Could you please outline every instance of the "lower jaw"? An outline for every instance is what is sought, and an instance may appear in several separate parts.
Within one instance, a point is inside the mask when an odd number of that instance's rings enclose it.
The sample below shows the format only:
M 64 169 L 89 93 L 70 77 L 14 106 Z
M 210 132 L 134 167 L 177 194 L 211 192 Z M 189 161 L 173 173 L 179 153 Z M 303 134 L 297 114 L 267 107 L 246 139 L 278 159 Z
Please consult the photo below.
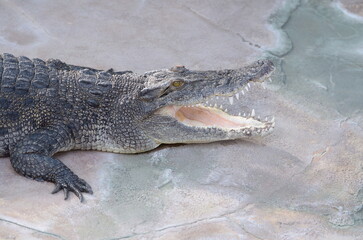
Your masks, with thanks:
M 195 133 L 192 128 L 189 134 L 183 137 L 178 136 L 175 140 L 172 136 L 170 139 L 161 138 L 163 139 L 155 139 L 158 143 L 163 144 L 187 144 L 208 143 L 215 142 L 232 140 L 241 139 L 254 139 L 262 137 L 267 135 L 271 133 L 272 129 L 268 131 L 263 132 L 260 134 L 250 133 L 252 134 L 244 133 L 243 134 L 243 130 L 239 131 L 235 130 L 226 130 L 216 129 L 214 132 L 212 129 L 202 128 L 204 129 L 197 128 L 199 129 L 195 129 Z

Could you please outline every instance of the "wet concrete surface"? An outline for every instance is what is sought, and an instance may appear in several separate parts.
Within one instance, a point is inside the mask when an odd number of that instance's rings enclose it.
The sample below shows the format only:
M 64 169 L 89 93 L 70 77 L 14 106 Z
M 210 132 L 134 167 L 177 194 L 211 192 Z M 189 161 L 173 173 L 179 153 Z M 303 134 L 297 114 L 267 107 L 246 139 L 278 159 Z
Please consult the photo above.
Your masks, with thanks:
M 239 239 L 362 239 L 363 231 L 363 138 L 361 109 L 343 114 L 335 109 L 335 105 L 313 102 L 326 96 L 315 87 L 321 79 L 314 79 L 316 84 L 306 84 L 303 91 L 288 81 L 292 73 L 280 67 L 273 77 L 273 82 L 265 85 L 266 89 L 257 86 L 242 100 L 230 107 L 227 98 L 220 102 L 232 111 L 255 108 L 257 113 L 275 116 L 277 125 L 272 135 L 251 141 L 231 141 L 203 144 L 164 146 L 148 153 L 132 155 L 79 151 L 61 153 L 56 156 L 93 187 L 94 195 L 85 194 L 86 202 L 81 204 L 73 194 L 68 201 L 64 201 L 61 193 L 52 195 L 53 184 L 36 182 L 17 175 L 13 170 L 7 157 L 0 159 L 0 239 Z M 0 50 L 18 55 L 43 58 L 58 58 L 68 63 L 102 69 L 129 70 L 140 72 L 182 64 L 191 69 L 213 69 L 234 68 L 256 59 L 286 50 L 286 23 L 279 27 L 274 20 L 281 19 L 281 23 L 294 17 L 298 8 L 307 3 L 296 1 L 266 1 L 134 1 L 130 2 L 108 1 L 8 1 L 0 0 Z M 332 2 L 331 7 L 338 5 L 357 14 L 361 1 L 352 1 Z M 295 60 L 289 55 L 279 57 L 275 54 L 276 64 Z M 318 90 L 309 92 L 309 88 Z

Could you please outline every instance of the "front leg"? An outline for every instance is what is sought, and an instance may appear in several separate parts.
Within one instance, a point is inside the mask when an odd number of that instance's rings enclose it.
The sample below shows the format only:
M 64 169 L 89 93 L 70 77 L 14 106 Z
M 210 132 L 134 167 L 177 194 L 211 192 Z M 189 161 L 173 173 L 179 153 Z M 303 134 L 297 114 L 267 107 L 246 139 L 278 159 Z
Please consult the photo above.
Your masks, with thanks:
M 82 203 L 83 199 L 82 192 L 84 192 L 92 194 L 92 188 L 82 179 L 81 179 L 59 160 L 50 156 L 63 149 L 71 148 L 73 145 L 73 126 L 57 125 L 55 126 L 50 126 L 45 128 L 39 129 L 33 133 L 26 136 L 13 147 L 10 151 L 10 160 L 12 165 L 16 172 L 24 176 L 40 181 L 47 181 L 55 183 L 56 187 L 52 193 L 56 193 L 63 189 L 66 200 L 70 191 L 74 192 Z

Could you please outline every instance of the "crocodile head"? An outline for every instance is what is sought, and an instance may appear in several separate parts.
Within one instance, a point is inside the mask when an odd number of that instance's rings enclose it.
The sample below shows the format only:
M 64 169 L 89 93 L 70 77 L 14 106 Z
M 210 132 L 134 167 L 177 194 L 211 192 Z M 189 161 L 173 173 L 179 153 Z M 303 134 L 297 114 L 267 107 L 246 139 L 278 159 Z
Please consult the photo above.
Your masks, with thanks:
M 274 119 L 265 120 L 261 120 L 255 116 L 255 110 L 244 116 L 240 114 L 233 115 L 213 104 L 221 96 L 228 97 L 231 104 L 237 99 L 242 102 L 244 93 L 250 89 L 251 85 L 260 83 L 270 76 L 274 69 L 273 63 L 268 60 L 259 60 L 248 66 L 242 68 L 231 70 L 209 71 L 194 71 L 186 69 L 184 66 L 177 66 L 170 69 L 147 72 L 144 76 L 145 80 L 144 87 L 140 93 L 139 97 L 142 101 L 143 107 L 146 114 L 144 118 L 139 122 L 140 126 L 146 134 L 158 143 L 196 143 L 261 136 L 268 134 L 274 129 Z

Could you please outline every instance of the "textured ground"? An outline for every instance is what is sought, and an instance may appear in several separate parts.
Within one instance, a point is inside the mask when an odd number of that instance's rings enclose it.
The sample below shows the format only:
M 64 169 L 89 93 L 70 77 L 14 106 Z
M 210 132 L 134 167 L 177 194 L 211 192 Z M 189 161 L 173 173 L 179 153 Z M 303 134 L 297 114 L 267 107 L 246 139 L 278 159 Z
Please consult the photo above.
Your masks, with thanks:
M 343 114 L 325 100 L 336 95 L 324 97 L 326 85 L 317 78 L 312 80 L 311 89 L 305 84 L 303 90 L 290 79 L 303 75 L 304 69 L 285 64 L 289 69 L 279 68 L 272 83 L 267 85 L 267 90 L 256 88 L 254 94 L 231 108 L 233 112 L 246 105 L 266 115 L 275 114 L 277 126 L 275 132 L 266 138 L 252 142 L 232 141 L 219 143 L 162 147 L 149 153 L 136 155 L 127 155 L 96 152 L 71 152 L 59 154 L 60 159 L 93 187 L 94 195 L 85 195 L 87 203 L 81 204 L 73 194 L 69 201 L 63 201 L 61 194 L 51 195 L 53 184 L 36 182 L 21 177 L 14 173 L 7 158 L 0 159 L 0 239 L 219 239 L 327 239 L 360 240 L 363 235 L 363 118 L 362 109 Z M 304 8 L 298 1 L 290 1 L 290 10 L 276 15 L 272 25 L 270 16 L 283 6 L 282 0 L 175 1 L 20 1 L 0 0 L 0 52 L 44 58 L 59 58 L 69 63 L 103 69 L 132 70 L 139 72 L 182 64 L 194 69 L 212 69 L 233 68 L 255 59 L 268 52 L 275 55 L 277 64 L 294 58 L 296 51 L 289 53 L 286 35 L 294 32 L 278 30 L 294 14 L 291 24 L 297 24 L 300 15 L 306 14 L 295 9 Z M 336 5 L 348 7 L 345 11 L 362 14 L 363 1 L 345 0 Z M 321 101 L 314 101 L 320 96 Z

